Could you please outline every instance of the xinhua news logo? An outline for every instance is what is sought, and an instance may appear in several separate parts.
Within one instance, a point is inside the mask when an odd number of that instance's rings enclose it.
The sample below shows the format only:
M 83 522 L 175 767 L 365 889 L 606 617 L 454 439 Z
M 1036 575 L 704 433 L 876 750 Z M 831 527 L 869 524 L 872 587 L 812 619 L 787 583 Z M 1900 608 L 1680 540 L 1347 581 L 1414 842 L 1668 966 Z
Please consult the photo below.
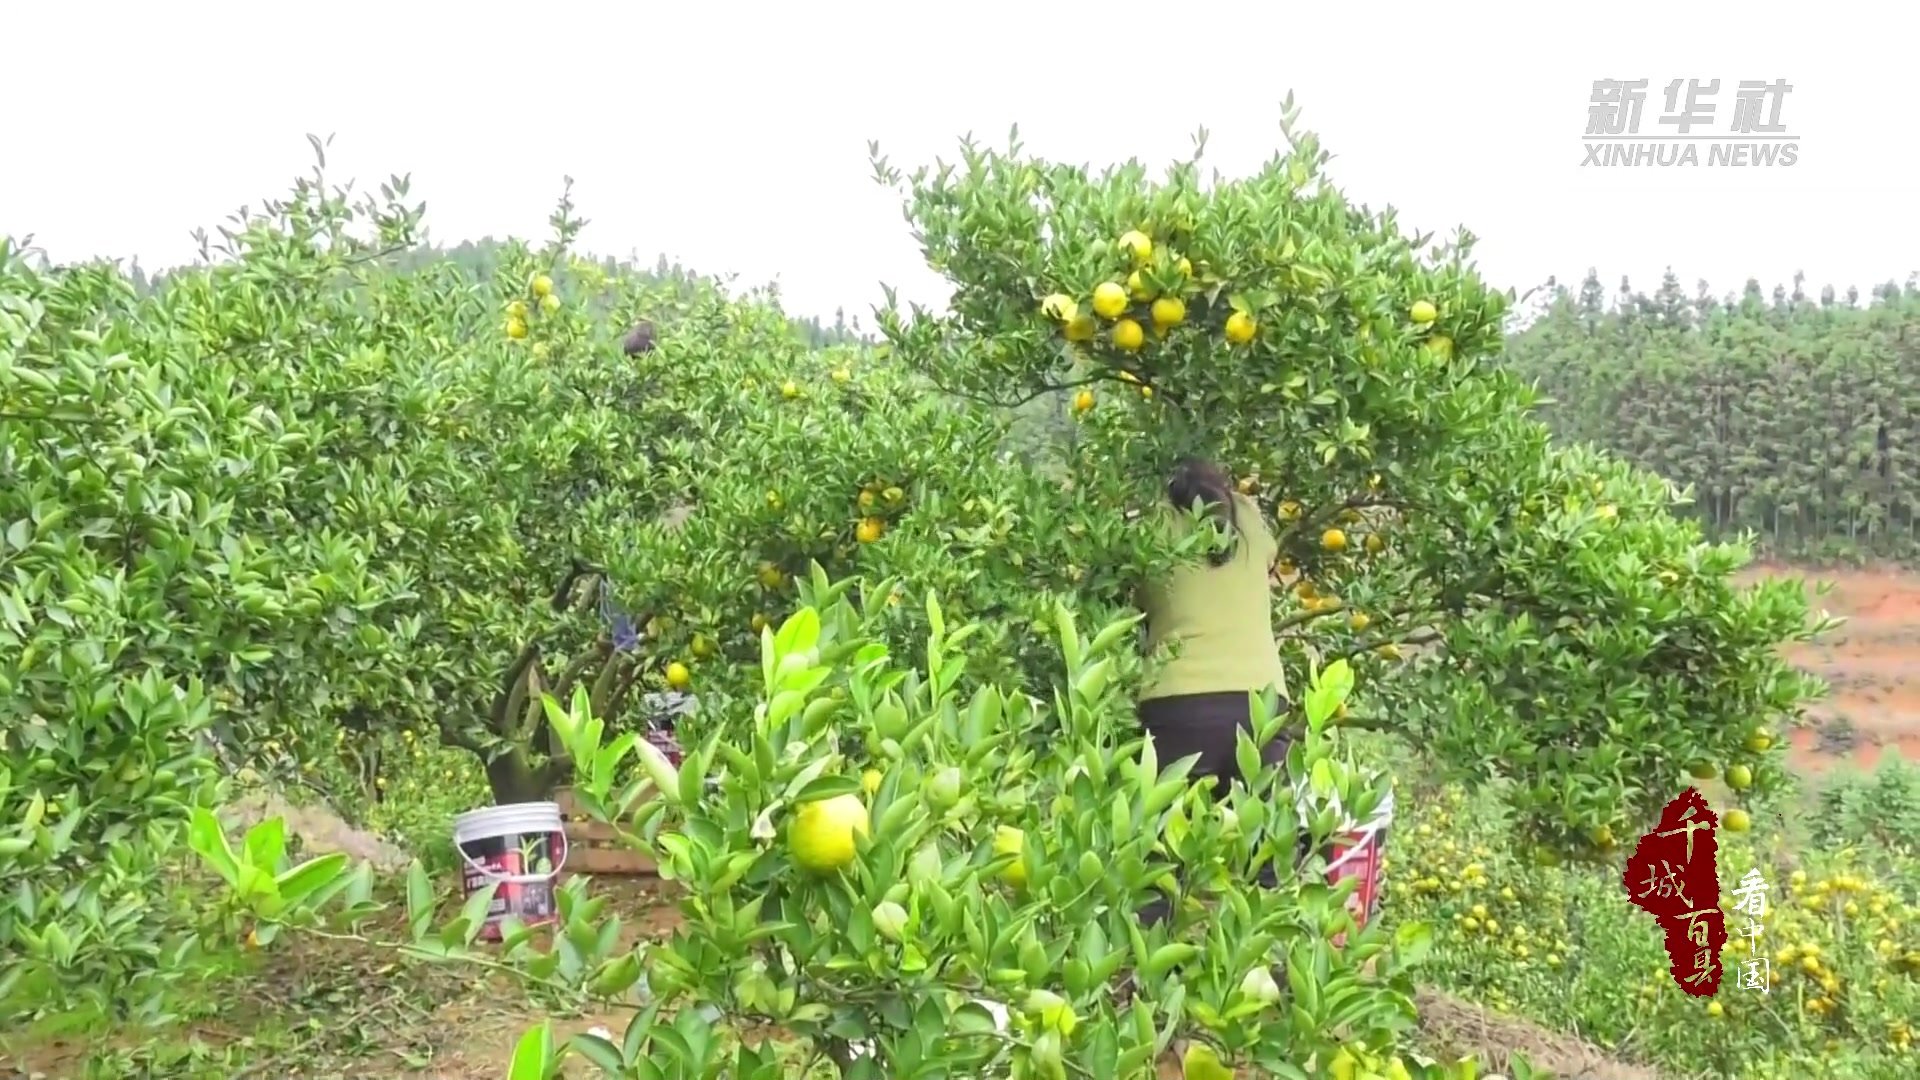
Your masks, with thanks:
M 1783 102 L 1794 87 L 1785 81 L 1740 80 L 1732 93 L 1730 117 L 1724 127 L 1716 125 L 1716 112 L 1726 101 L 1721 92 L 1721 80 L 1673 79 L 1664 86 L 1664 108 L 1653 131 L 1642 132 L 1642 121 L 1650 80 L 1595 79 L 1588 111 L 1582 167 L 1790 167 L 1798 163 L 1798 135 L 1789 132 L 1781 117 Z

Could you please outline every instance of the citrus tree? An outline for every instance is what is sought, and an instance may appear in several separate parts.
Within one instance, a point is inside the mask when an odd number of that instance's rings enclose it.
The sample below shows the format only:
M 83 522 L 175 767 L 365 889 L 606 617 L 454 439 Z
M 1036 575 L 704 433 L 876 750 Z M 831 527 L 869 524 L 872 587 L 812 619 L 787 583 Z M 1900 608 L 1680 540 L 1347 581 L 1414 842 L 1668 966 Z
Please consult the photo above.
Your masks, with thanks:
M 1350 669 L 1336 661 L 1307 685 L 1298 717 L 1259 715 L 1238 753 L 1256 767 L 1259 747 L 1294 719 L 1304 733 L 1283 768 L 1267 768 L 1222 801 L 1184 779 L 1192 761 L 1161 762 L 1133 723 L 1123 678 L 1136 667 L 1130 618 L 1085 634 L 1063 604 L 1048 625 L 1059 669 L 1046 697 L 1010 684 L 959 689 L 967 651 L 987 637 L 982 623 L 950 624 L 932 595 L 921 604 L 930 631 L 912 656 L 886 646 L 889 591 L 815 573 L 800 585 L 797 612 L 759 635 L 758 690 L 674 766 L 633 732 L 616 736 L 578 690 L 569 707 L 545 698 L 547 715 L 579 766 L 575 796 L 684 887 L 683 923 L 666 942 L 617 947 L 619 919 L 581 878 L 564 885 L 552 939 L 510 921 L 497 963 L 636 1011 L 624 1033 L 558 1041 L 544 1024 L 522 1038 L 510 1068 L 515 1080 L 551 1077 L 564 1058 L 584 1059 L 612 1077 L 780 1077 L 820 1068 L 835 1076 L 1150 1076 L 1171 1048 L 1190 1078 L 1223 1078 L 1236 1066 L 1263 1075 L 1469 1076 L 1406 1052 L 1413 1017 L 1408 972 L 1427 947 L 1424 927 L 1356 929 L 1345 903 L 1353 885 L 1326 886 L 1320 857 L 1292 872 L 1297 832 L 1324 839 L 1340 825 L 1336 802 L 1363 817 L 1385 792 L 1343 749 L 1331 719 L 1353 684 Z M 195 844 L 232 886 L 230 915 L 253 925 L 349 925 L 370 912 L 368 876 L 339 857 L 288 866 L 268 824 L 236 848 L 203 816 Z M 413 950 L 462 960 L 489 897 L 478 894 L 449 925 L 434 927 L 431 893 L 417 870 L 409 902 Z M 1136 913 L 1159 894 L 1176 900 L 1170 918 L 1145 928 Z M 1280 861 L 1275 889 L 1250 886 L 1259 866 Z M 1053 734 L 1042 751 L 1030 736 L 1043 727 Z
M 1202 177 L 1197 156 L 1154 179 L 1136 162 L 1098 172 L 965 143 L 959 161 L 905 175 L 876 155 L 877 176 L 901 190 L 928 262 L 954 286 L 948 313 L 886 309 L 879 318 L 895 359 L 954 396 L 1010 407 L 1048 395 L 1069 396 L 1079 417 L 1067 469 L 1076 527 L 1098 534 L 1156 491 L 1174 456 L 1195 453 L 1225 462 L 1273 517 L 1293 594 L 1275 613 L 1297 668 L 1320 656 L 1349 656 L 1377 675 L 1378 698 L 1352 718 L 1412 735 L 1450 770 L 1472 779 L 1511 778 L 1515 806 L 1538 838 L 1588 852 L 1605 851 L 1630 822 L 1645 821 L 1693 774 L 1723 771 L 1737 790 L 1767 791 L 1781 780 L 1777 723 L 1792 718 L 1815 687 L 1778 658 L 1777 645 L 1813 634 L 1803 595 L 1789 583 L 1737 589 L 1729 577 L 1748 557 L 1744 545 L 1704 543 L 1696 527 L 1671 516 L 1676 494 L 1660 479 L 1581 449 L 1556 446 L 1529 413 L 1536 395 L 1485 360 L 1498 351 L 1510 296 L 1490 290 L 1470 263 L 1471 234 L 1441 248 L 1402 233 L 1392 213 L 1354 206 L 1324 177 L 1325 154 L 1314 135 L 1296 132 L 1291 104 L 1282 124 L 1291 146 L 1249 178 Z M 1409 671 L 1394 659 L 1408 642 L 1434 647 Z

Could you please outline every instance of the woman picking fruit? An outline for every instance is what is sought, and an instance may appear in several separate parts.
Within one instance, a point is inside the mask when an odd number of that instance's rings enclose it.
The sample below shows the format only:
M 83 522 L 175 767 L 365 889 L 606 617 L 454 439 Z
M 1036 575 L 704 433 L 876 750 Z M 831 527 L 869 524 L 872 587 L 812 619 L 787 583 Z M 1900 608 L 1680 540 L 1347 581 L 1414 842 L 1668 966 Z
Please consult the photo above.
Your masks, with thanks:
M 1139 590 L 1138 604 L 1146 614 L 1148 669 L 1137 712 L 1162 768 L 1184 757 L 1198 756 L 1190 778 L 1212 783 L 1215 798 L 1224 798 L 1234 782 L 1241 780 L 1235 754 L 1239 730 L 1251 730 L 1252 696 L 1261 694 L 1275 713 L 1287 709 L 1285 677 L 1272 627 L 1270 580 L 1280 553 L 1256 503 L 1236 490 L 1226 470 L 1211 462 L 1188 457 L 1175 466 L 1166 489 L 1171 508 L 1177 511 L 1202 510 L 1220 531 L 1222 543 L 1203 564 L 1176 567 L 1165 579 L 1148 583 Z M 1263 765 L 1283 764 L 1289 741 L 1280 735 L 1260 750 Z M 1142 911 L 1143 922 L 1150 926 L 1168 914 L 1168 901 L 1158 900 Z M 1159 519 L 1177 530 L 1191 529 L 1192 518 L 1171 514 Z M 1271 864 L 1261 872 L 1260 884 L 1272 888 L 1277 879 Z

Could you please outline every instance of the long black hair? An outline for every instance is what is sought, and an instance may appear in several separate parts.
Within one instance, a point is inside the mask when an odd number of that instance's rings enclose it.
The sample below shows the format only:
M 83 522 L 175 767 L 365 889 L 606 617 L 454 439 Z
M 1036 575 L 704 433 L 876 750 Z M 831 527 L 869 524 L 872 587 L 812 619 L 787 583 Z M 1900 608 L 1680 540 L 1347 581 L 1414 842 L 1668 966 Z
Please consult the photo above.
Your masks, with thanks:
M 1216 567 L 1226 564 L 1234 555 L 1241 535 L 1231 477 L 1221 466 L 1201 458 L 1187 457 L 1177 463 L 1168 479 L 1167 492 L 1170 502 L 1180 511 L 1191 511 L 1197 501 L 1205 503 L 1209 513 L 1228 528 L 1229 542 L 1210 554 L 1210 563 Z

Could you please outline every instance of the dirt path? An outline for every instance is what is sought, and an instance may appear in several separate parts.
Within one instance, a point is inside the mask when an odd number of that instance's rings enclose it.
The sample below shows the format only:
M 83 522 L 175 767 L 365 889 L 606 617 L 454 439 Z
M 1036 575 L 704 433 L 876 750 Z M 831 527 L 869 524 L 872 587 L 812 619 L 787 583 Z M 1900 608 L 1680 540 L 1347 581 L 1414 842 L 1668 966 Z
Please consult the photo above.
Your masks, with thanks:
M 1818 570 L 1770 566 L 1746 574 L 1798 578 L 1806 582 L 1812 604 L 1847 622 L 1817 643 L 1792 649 L 1788 655 L 1796 664 L 1828 681 L 1832 696 L 1807 710 L 1814 726 L 1792 732 L 1793 762 L 1806 772 L 1821 773 L 1844 761 L 1868 768 L 1890 751 L 1920 763 L 1920 573 L 1887 568 Z M 1832 591 L 1818 596 L 1817 585 L 1830 582 Z

